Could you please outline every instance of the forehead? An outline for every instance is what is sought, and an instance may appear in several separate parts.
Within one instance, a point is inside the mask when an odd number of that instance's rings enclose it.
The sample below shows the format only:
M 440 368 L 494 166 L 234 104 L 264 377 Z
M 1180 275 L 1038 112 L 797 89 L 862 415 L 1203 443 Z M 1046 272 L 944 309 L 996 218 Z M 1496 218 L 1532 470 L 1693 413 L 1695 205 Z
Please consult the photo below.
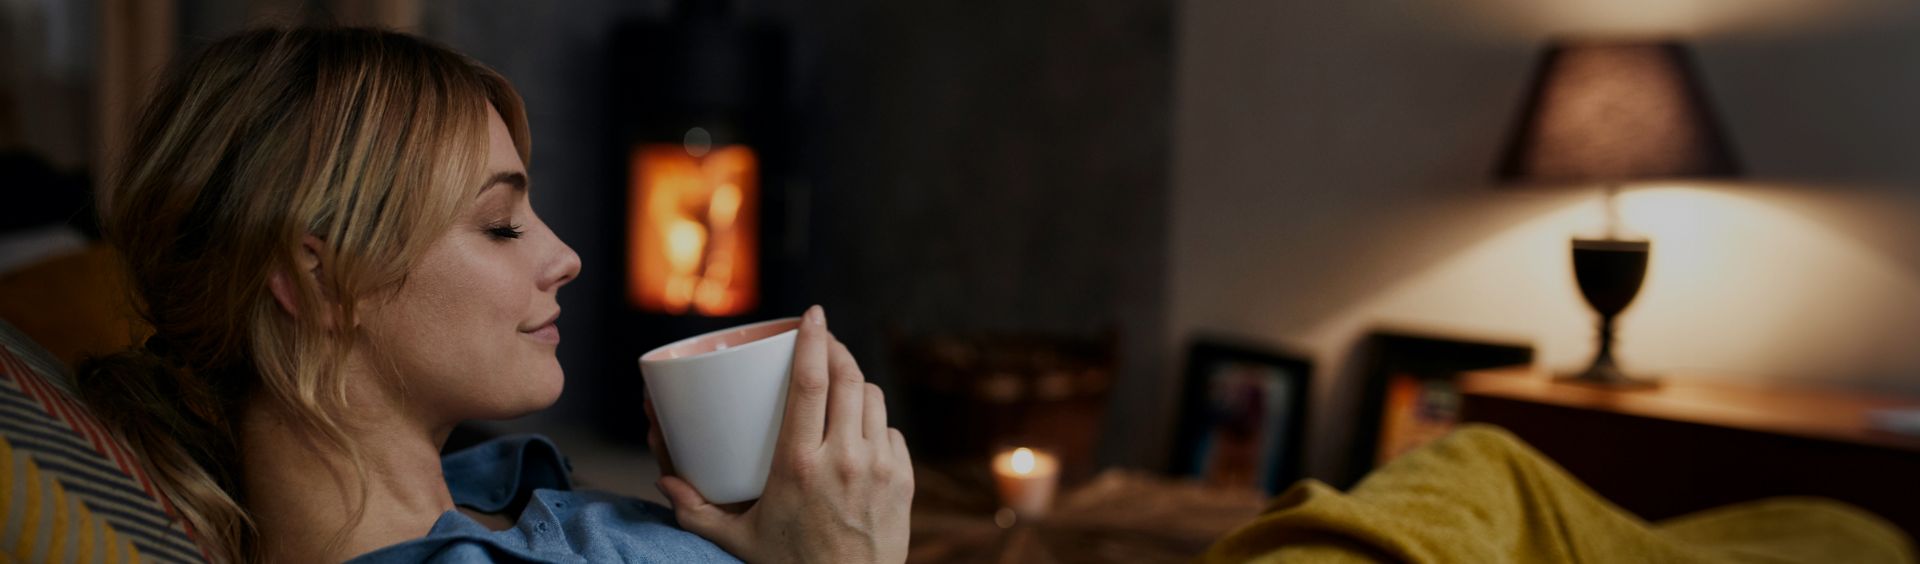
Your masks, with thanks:
M 513 137 L 499 112 L 490 103 L 488 107 L 488 125 L 489 147 L 487 169 L 488 174 L 505 171 L 517 171 L 524 172 L 524 165 L 513 142 Z

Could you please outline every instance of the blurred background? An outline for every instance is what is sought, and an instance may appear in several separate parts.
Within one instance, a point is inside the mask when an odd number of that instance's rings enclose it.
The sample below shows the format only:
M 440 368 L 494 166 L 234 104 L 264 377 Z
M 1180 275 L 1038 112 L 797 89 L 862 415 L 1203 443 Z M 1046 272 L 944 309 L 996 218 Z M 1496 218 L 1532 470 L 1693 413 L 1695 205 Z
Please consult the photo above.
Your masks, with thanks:
M 249 25 L 328 23 L 387 26 L 438 40 L 504 73 L 525 97 L 533 133 L 533 206 L 584 259 L 584 272 L 564 293 L 568 390 L 554 410 L 481 429 L 551 433 L 605 486 L 651 496 L 651 479 L 628 478 L 645 460 L 636 355 L 677 338 L 824 305 L 833 329 L 889 394 L 890 411 L 934 476 L 921 480 L 929 508 L 948 501 L 956 531 L 1000 505 L 983 493 L 992 454 L 1017 445 L 1040 447 L 1060 461 L 1060 520 L 1095 511 L 1118 468 L 1143 492 L 1177 481 L 1235 485 L 1257 494 L 1198 508 L 1238 516 L 1298 477 L 1342 484 L 1463 419 L 1503 422 L 1557 458 L 1592 458 L 1595 470 L 1571 469 L 1612 495 L 1604 466 L 1643 464 L 1695 481 L 1618 478 L 1617 492 L 1659 492 L 1815 454 L 1910 469 L 1920 445 L 1895 422 L 1920 388 L 1920 4 L 1890 0 L 1440 0 L 1289 2 L 1134 0 L 834 1 L 0 0 L 0 144 L 6 168 L 0 218 L 0 288 L 14 303 L 54 286 L 32 270 L 91 248 L 86 202 L 134 107 L 166 63 Z M 1632 125 L 1603 113 L 1567 133 L 1550 128 L 1556 81 L 1549 46 L 1671 44 L 1683 103 L 1656 118 L 1697 128 L 1631 130 L 1629 148 L 1703 147 L 1727 166 L 1605 169 L 1567 177 L 1502 167 L 1503 159 L 1601 152 L 1605 146 L 1550 147 L 1542 139 Z M 1659 384 L 1560 390 L 1548 377 L 1586 369 L 1596 352 L 1601 267 L 1575 263 L 1581 239 L 1641 241 L 1609 351 L 1625 371 Z M 1732 469 L 1661 458 L 1656 443 L 1671 431 L 1603 421 L 1574 434 L 1576 412 L 1788 440 L 1737 451 Z M 958 560 L 1013 541 L 954 533 L 952 543 L 916 545 L 917 557 Z M 44 343 L 75 315 L 0 310 Z M 1786 493 L 1835 494 L 1783 477 L 1700 503 Z M 1515 391 L 1459 374 L 1486 368 L 1537 387 Z M 114 342 L 73 335 L 58 353 L 76 355 Z M 1794 475 L 1806 482 L 1835 482 L 1837 462 Z M 1654 83 L 1628 82 L 1629 97 L 1659 90 Z M 1501 407 L 1548 405 L 1504 420 Z

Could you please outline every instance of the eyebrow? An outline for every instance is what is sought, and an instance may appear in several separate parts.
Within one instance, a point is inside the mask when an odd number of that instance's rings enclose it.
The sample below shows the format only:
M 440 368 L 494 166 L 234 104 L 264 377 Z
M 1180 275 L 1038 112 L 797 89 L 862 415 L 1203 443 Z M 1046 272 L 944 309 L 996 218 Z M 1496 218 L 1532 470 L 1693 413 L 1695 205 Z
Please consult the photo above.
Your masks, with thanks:
M 497 185 L 505 184 L 516 190 L 525 191 L 528 186 L 528 178 L 524 173 L 513 171 L 503 171 L 492 174 L 487 180 L 476 197 Z

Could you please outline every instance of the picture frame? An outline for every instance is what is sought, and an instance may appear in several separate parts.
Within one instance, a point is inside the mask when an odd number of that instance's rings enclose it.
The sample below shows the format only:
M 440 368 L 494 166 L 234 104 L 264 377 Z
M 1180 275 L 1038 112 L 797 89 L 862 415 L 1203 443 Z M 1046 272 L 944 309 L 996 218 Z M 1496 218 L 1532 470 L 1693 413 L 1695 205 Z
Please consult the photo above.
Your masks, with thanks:
M 1349 487 L 1379 465 L 1445 434 L 1458 422 L 1460 397 L 1456 379 L 1462 372 L 1531 364 L 1535 355 L 1531 344 L 1484 338 L 1398 330 L 1374 330 L 1361 340 L 1356 351 L 1362 390 L 1353 420 L 1354 438 L 1351 443 L 1346 470 L 1336 487 Z
M 1301 477 L 1308 403 L 1311 392 L 1312 363 L 1303 356 L 1257 346 L 1204 337 L 1193 342 L 1188 349 L 1182 388 L 1178 435 L 1169 466 L 1171 473 L 1221 487 L 1251 487 L 1274 495 Z

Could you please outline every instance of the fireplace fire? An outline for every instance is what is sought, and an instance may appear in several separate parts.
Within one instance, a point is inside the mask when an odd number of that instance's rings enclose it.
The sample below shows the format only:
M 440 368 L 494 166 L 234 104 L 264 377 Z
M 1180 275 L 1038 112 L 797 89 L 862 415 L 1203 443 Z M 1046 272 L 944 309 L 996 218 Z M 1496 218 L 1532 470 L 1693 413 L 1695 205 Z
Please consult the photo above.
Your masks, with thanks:
M 736 145 L 711 148 L 702 143 L 647 143 L 634 148 L 631 157 L 628 233 L 629 270 L 626 291 L 629 304 L 646 312 L 676 315 L 693 314 L 711 317 L 735 316 L 749 312 L 757 305 L 758 251 L 758 162 L 752 148 Z

